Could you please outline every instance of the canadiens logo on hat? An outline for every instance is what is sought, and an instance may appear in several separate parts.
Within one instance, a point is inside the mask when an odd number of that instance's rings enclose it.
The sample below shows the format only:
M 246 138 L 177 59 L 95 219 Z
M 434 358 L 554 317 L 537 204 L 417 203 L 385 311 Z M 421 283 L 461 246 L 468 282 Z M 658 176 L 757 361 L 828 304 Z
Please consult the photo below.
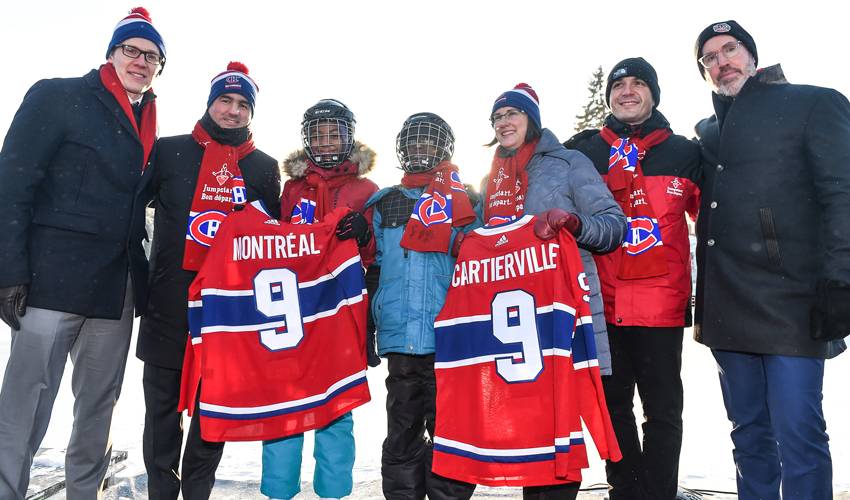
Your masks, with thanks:
M 731 27 L 729 24 L 725 23 L 720 23 L 713 25 L 712 30 L 716 33 L 726 33 L 730 31 L 731 31 Z

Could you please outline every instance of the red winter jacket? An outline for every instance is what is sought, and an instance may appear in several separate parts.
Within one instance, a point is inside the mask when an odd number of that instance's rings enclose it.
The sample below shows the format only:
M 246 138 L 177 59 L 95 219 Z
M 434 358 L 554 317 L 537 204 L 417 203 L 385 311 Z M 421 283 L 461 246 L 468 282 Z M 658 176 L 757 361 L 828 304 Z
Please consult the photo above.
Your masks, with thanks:
M 701 178 L 699 146 L 681 136 L 672 135 L 664 142 L 650 149 L 641 163 L 648 197 L 658 220 L 669 273 L 663 276 L 633 280 L 618 279 L 617 273 L 623 253 L 622 248 L 608 254 L 594 256 L 597 265 L 603 297 L 606 322 L 618 326 L 673 327 L 690 326 L 692 322 L 691 305 L 692 280 L 689 236 L 685 215 L 696 218 L 699 205 L 699 183 Z M 568 148 L 577 149 L 590 158 L 604 179 L 607 174 L 610 147 L 597 131 L 580 133 L 565 144 Z M 668 127 L 667 120 L 656 110 L 639 132 L 642 137 L 658 127 Z M 622 136 L 631 135 L 632 129 L 610 116 L 605 124 Z
M 282 169 L 289 178 L 284 185 L 281 197 L 281 220 L 289 223 L 293 209 L 307 193 L 311 189 L 307 184 L 305 177 L 309 170 L 316 171 L 328 179 L 344 176 L 349 178 L 344 184 L 329 189 L 332 202 L 331 209 L 346 206 L 363 214 L 368 222 L 372 220 L 371 208 L 364 212 L 365 202 L 379 189 L 376 184 L 363 176 L 374 168 L 376 154 L 373 150 L 360 143 L 356 143 L 349 158 L 350 162 L 348 169 L 341 166 L 326 169 L 314 166 L 303 149 L 294 152 L 283 162 Z M 364 266 L 368 267 L 375 259 L 375 244 L 373 238 L 368 245 L 360 250 Z

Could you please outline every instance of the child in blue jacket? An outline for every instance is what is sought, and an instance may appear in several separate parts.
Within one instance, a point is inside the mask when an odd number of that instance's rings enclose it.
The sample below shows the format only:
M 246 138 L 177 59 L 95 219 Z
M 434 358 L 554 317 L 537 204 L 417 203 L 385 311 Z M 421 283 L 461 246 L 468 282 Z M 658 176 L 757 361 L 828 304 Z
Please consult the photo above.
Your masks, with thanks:
M 450 162 L 454 147 L 454 135 L 448 124 L 434 113 L 416 113 L 405 121 L 396 141 L 396 151 L 404 174 L 400 185 L 378 191 L 366 204 L 374 208 L 372 219 L 377 252 L 375 264 L 367 275 L 367 282 L 373 286 L 377 281 L 377 293 L 371 294 L 371 310 L 377 333 L 378 353 L 388 359 L 387 398 L 388 434 L 383 444 L 382 457 L 383 494 L 388 499 L 423 499 L 427 492 L 428 498 L 464 498 L 470 496 L 474 486 L 430 474 L 431 448 L 430 439 L 435 429 L 434 321 L 443 304 L 451 279 L 457 250 L 464 233 L 480 225 L 472 208 L 478 197 L 460 182 L 457 167 Z

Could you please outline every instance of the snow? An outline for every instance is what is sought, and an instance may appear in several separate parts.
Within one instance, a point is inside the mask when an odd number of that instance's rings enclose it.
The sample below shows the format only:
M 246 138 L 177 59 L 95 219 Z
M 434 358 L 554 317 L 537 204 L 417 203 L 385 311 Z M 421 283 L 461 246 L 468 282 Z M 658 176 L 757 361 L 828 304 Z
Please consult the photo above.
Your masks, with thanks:
M 735 471 L 731 453 L 730 426 L 724 411 L 715 364 L 709 350 L 691 339 L 687 330 L 683 357 L 683 379 L 685 392 L 684 439 L 680 467 L 680 483 L 690 488 L 735 491 Z M 144 471 L 141 440 L 144 416 L 144 406 L 142 388 L 142 363 L 131 355 L 136 346 L 134 339 L 124 381 L 124 385 L 113 423 L 112 434 L 114 449 L 128 451 L 127 466 L 118 475 L 120 487 L 112 492 L 112 498 L 144 498 Z M 354 470 L 355 488 L 352 499 L 380 498 L 380 464 L 381 444 L 386 432 L 385 399 L 386 362 L 368 372 L 372 402 L 354 411 L 357 457 Z M 824 408 L 831 442 L 836 498 L 850 498 L 850 463 L 850 426 L 846 423 L 850 414 L 850 393 L 846 385 L 850 377 L 850 355 L 845 354 L 827 362 L 824 384 Z M 263 498 L 258 492 L 261 464 L 261 447 L 259 443 L 228 443 L 217 476 L 217 490 L 212 498 Z M 49 429 L 42 444 L 44 448 L 64 449 L 70 432 L 73 400 L 69 385 L 71 364 L 68 363 Z M 312 478 L 312 440 L 309 435 L 305 445 L 302 473 L 302 498 L 314 498 L 309 482 Z M 605 482 L 604 463 L 591 454 L 591 468 L 585 472 L 583 486 Z M 510 497 L 518 495 L 518 489 L 478 489 L 476 497 Z M 4 370 L 9 353 L 8 328 L 1 328 L 0 336 L 0 369 Z M 583 494 L 580 498 L 604 498 L 601 492 Z M 50 454 L 51 460 L 56 461 L 56 454 Z

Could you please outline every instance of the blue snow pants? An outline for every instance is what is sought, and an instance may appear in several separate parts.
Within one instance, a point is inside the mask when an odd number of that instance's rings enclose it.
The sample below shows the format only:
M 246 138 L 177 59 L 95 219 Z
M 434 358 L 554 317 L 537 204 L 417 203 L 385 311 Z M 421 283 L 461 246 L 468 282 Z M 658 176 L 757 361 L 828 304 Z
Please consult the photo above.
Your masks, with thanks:
M 326 426 L 315 431 L 314 457 L 316 461 L 313 482 L 314 493 L 323 498 L 340 498 L 351 494 L 353 484 L 352 473 L 355 457 L 355 445 L 353 433 L 353 420 L 351 411 Z M 300 434 L 263 443 L 261 489 L 262 494 L 279 499 L 290 499 L 300 492 L 300 477 L 304 434 Z

